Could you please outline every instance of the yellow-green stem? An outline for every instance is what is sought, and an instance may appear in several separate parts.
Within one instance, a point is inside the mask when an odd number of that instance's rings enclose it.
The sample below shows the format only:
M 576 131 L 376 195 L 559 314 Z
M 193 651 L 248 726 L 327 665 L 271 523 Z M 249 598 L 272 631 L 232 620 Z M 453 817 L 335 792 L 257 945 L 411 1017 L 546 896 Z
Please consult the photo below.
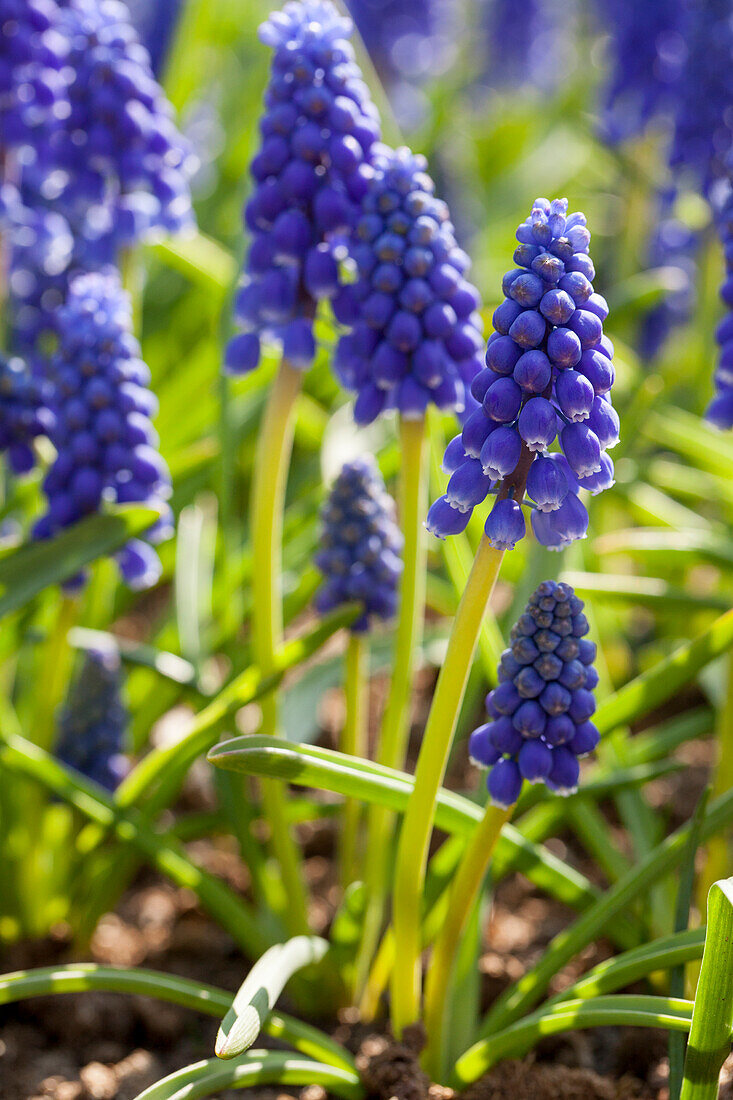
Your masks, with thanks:
M 713 772 L 713 780 L 711 794 L 712 800 L 724 794 L 733 787 L 733 647 L 726 657 L 727 671 L 726 694 L 718 717 L 717 734 L 717 765 Z M 697 899 L 699 912 L 704 914 L 708 893 L 714 882 L 725 877 L 730 869 L 730 836 L 726 830 L 718 835 L 711 837 L 705 847 L 705 859 L 697 886 Z M 691 974 L 697 968 L 691 967 Z
M 421 903 L 437 793 L 443 778 L 459 712 L 476 648 L 482 620 L 500 570 L 504 552 L 493 548 L 485 535 L 481 541 L 470 576 L 457 612 L 444 662 L 440 672 L 419 755 L 414 788 L 409 800 L 400 835 L 395 869 L 393 918 L 396 964 L 392 970 L 391 993 L 392 1028 L 397 1037 L 420 1016 L 420 993 Z
M 252 644 L 254 660 L 265 677 L 274 671 L 277 652 L 283 641 L 282 591 L 282 532 L 285 490 L 292 451 L 295 405 L 301 390 L 302 373 L 283 359 L 268 396 L 263 422 L 259 431 L 253 478 L 251 509 L 251 526 L 253 545 L 253 579 Z M 263 780 L 262 785 L 263 806 L 271 831 L 272 847 L 279 864 L 288 904 L 283 916 L 292 935 L 308 931 L 307 902 L 298 853 L 286 817 L 286 796 L 283 785 L 273 780 Z M 278 695 L 274 692 L 262 699 L 262 734 L 278 735 Z
M 426 976 L 424 1021 L 428 1039 L 424 1060 L 426 1070 L 434 1081 L 440 1081 L 445 1074 L 445 1026 L 447 1005 L 456 958 L 466 925 L 478 896 L 503 826 L 511 816 L 513 808 L 505 809 L 489 804 L 482 820 L 475 828 L 465 850 L 451 885 L 445 918 L 435 943 Z
M 411 694 L 416 652 L 421 643 L 424 616 L 427 550 L 424 523 L 427 512 L 428 472 L 426 450 L 425 419 L 400 421 L 401 458 L 399 496 L 399 517 L 404 539 L 404 568 L 400 583 L 399 616 L 395 639 L 394 662 L 389 694 L 383 718 L 376 758 L 379 763 L 399 769 L 404 763 L 409 732 Z M 390 838 L 395 816 L 380 805 L 369 807 L 364 877 L 367 900 L 361 941 L 355 971 L 356 995 L 363 990 L 383 924 L 389 874 Z
M 346 754 L 362 757 L 367 757 L 369 658 L 369 648 L 366 636 L 362 633 L 351 633 L 346 656 L 345 693 L 346 697 L 346 716 L 340 748 Z M 341 883 L 344 890 L 359 876 L 359 854 L 357 850 L 361 809 L 361 803 L 355 799 L 347 799 L 344 806 L 339 858 Z

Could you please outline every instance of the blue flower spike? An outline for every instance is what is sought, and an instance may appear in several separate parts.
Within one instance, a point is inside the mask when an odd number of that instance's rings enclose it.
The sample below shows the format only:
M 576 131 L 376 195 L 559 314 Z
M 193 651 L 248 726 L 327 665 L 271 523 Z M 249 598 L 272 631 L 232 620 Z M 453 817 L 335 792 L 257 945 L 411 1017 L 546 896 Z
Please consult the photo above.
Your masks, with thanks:
M 511 633 L 511 646 L 503 652 L 498 672 L 498 687 L 488 694 L 486 704 L 490 721 L 472 733 L 468 749 L 475 764 L 490 768 L 487 784 L 493 803 L 506 808 L 517 802 L 524 779 L 532 783 L 541 782 L 557 794 L 568 795 L 577 789 L 580 759 L 594 750 L 600 737 L 591 719 L 595 710 L 594 689 L 599 681 L 593 664 L 597 646 L 586 638 L 589 628 L 582 603 L 569 584 L 548 580 L 539 584 Z
M 720 350 L 714 379 L 716 394 L 706 412 L 706 418 L 719 429 L 728 430 L 733 429 L 733 176 L 732 174 L 727 198 L 723 209 L 719 217 L 719 231 L 723 247 L 725 263 L 725 276 L 720 295 L 727 311 L 726 315 L 718 327 L 716 334 L 716 339 Z
M 526 534 L 522 505 L 530 506 L 533 533 L 544 546 L 558 550 L 587 534 L 588 513 L 578 494 L 584 488 L 594 495 L 613 485 L 613 464 L 607 452 L 619 441 L 619 420 L 610 398 L 614 380 L 613 347 L 602 328 L 609 311 L 605 299 L 593 289 L 594 268 L 589 253 L 590 236 L 583 213 L 568 214 L 567 199 L 536 199 L 530 216 L 517 230 L 516 266 L 503 279 L 504 299 L 492 316 L 494 329 L 486 347 L 486 365 L 473 380 L 470 391 L 480 407 L 466 418 L 461 435 L 450 441 L 443 464 L 450 477 L 445 496 L 432 505 L 426 527 L 440 539 L 464 529 L 474 508 L 492 494 L 497 498 L 485 524 L 486 535 L 496 549 L 510 549 Z
M 140 347 L 133 335 L 130 301 L 115 273 L 81 275 L 72 281 L 66 305 L 58 312 L 58 348 L 51 363 L 55 384 L 51 410 L 55 419 L 48 434 L 58 453 L 43 482 L 49 510 L 36 524 L 33 535 L 42 540 L 102 509 L 104 502 L 145 504 L 160 510 L 162 519 L 146 534 L 146 541 L 132 540 L 116 557 L 124 580 L 133 588 L 145 588 L 159 580 L 160 562 L 150 542 L 170 537 L 173 530 L 167 501 L 171 491 L 169 472 L 158 451 L 158 440 L 152 422 L 158 403 L 149 388 L 150 372 L 142 360 Z
M 274 51 L 260 126 L 261 144 L 251 166 L 254 189 L 244 209 L 244 222 L 252 237 L 235 306 L 235 319 L 240 330 L 227 347 L 226 369 L 237 376 L 258 367 L 263 339 L 281 344 L 284 357 L 296 368 L 307 369 L 315 355 L 313 322 L 319 300 L 334 298 L 341 284 L 341 266 L 347 257 L 346 243 L 370 179 L 372 149 L 380 134 L 378 114 L 364 82 L 349 39 L 353 29 L 351 20 L 341 15 L 329 0 L 294 0 L 260 26 L 260 40 Z
M 87 651 L 79 677 L 71 688 L 65 707 L 60 716 L 56 756 L 63 763 L 109 791 L 114 791 L 129 770 L 129 762 L 124 754 L 128 723 L 128 716 L 120 695 L 122 676 L 119 655 L 115 649 Z
M 404 147 L 394 150 L 380 145 L 374 159 L 374 175 L 363 201 L 351 248 L 359 277 L 333 301 L 337 319 L 351 328 L 339 341 L 335 365 L 342 384 L 356 395 L 354 414 L 357 424 L 369 424 L 384 412 L 395 409 L 406 419 L 421 419 L 430 403 L 453 413 L 478 408 L 470 396 L 470 385 L 481 367 L 482 329 L 479 292 L 467 279 L 469 257 L 458 247 L 446 204 L 436 197 L 425 158 Z
M 316 596 L 316 608 L 323 614 L 351 601 L 360 601 L 365 610 L 351 627 L 352 631 L 360 633 L 370 630 L 375 620 L 390 620 L 396 612 L 398 583 L 403 567 L 401 556 L 403 538 L 395 520 L 395 505 L 387 491 L 375 461 L 367 455 L 344 464 L 332 487 L 322 513 L 322 536 L 315 562 L 325 579 Z

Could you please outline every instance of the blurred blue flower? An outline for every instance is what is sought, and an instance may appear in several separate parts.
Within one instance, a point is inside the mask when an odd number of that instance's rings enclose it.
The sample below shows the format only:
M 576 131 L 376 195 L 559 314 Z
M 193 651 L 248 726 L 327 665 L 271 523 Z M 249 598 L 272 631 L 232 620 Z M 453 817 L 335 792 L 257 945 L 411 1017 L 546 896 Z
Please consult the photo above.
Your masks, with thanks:
M 591 719 L 596 707 L 593 692 L 599 680 L 593 664 L 597 646 L 585 638 L 589 628 L 582 603 L 570 585 L 547 580 L 538 586 L 511 632 L 511 646 L 503 652 L 498 672 L 499 686 L 488 694 L 486 704 L 490 721 L 472 733 L 468 751 L 476 764 L 490 768 L 487 784 L 493 803 L 507 808 L 518 800 L 523 781 L 543 782 L 549 789 L 566 796 L 576 790 L 579 776 L 578 759 L 593 751 L 600 737 Z
M 649 246 L 648 261 L 650 268 L 665 268 L 668 287 L 663 297 L 642 319 L 639 337 L 639 349 L 644 361 L 651 361 L 659 354 L 673 329 L 685 324 L 691 317 L 694 305 L 697 270 L 696 254 L 700 243 L 698 234 L 681 220 L 674 212 L 676 190 L 670 189 L 659 196 L 657 219 Z
M 183 0 L 127 0 L 131 18 L 150 56 L 153 73 L 159 78 L 165 65 L 183 6 Z
M 482 81 L 492 86 L 505 86 L 513 88 L 531 87 L 543 91 L 552 91 L 565 79 L 575 63 L 576 54 L 577 10 L 575 0 L 525 0 L 524 4 L 512 0 L 491 0 L 481 5 L 485 40 L 482 44 L 484 53 L 481 59 Z
M 728 184 L 727 195 L 717 219 L 718 227 L 724 254 L 725 268 L 725 276 L 720 295 L 727 312 L 716 332 L 716 339 L 720 349 L 714 380 L 716 393 L 706 412 L 707 419 L 721 429 L 733 429 L 733 175 Z
M 16 356 L 8 360 L 0 353 L 0 451 L 6 453 L 10 468 L 14 474 L 24 474 L 34 467 L 33 441 L 40 436 L 47 434 L 51 424 L 51 416 L 45 407 L 43 387 L 40 381 L 33 376 L 24 361 Z
M 86 653 L 81 672 L 70 690 L 66 704 L 59 718 L 56 756 L 62 763 L 111 792 L 115 790 L 128 771 L 128 761 L 124 754 L 128 722 L 128 714 L 122 702 L 120 693 L 122 677 L 119 656 L 115 650 L 102 651 L 91 650 Z
M 329 0 L 293 0 L 260 27 L 260 39 L 273 49 L 270 78 L 265 95 L 265 109 L 260 122 L 262 144 L 250 167 L 255 187 L 245 206 L 244 221 L 253 238 L 244 264 L 244 278 L 235 303 L 235 317 L 241 332 L 230 341 L 226 357 L 226 369 L 237 374 L 253 370 L 260 362 L 262 337 L 281 343 L 284 357 L 295 367 L 307 368 L 315 355 L 313 323 L 318 300 L 333 298 L 340 286 L 340 265 L 346 257 L 345 243 L 370 179 L 372 148 L 379 136 L 378 114 L 354 58 L 354 50 L 348 39 L 354 25 L 340 14 Z
M 593 288 L 594 268 L 588 252 L 590 236 L 583 213 L 567 214 L 567 200 L 537 199 L 529 217 L 517 230 L 516 266 L 503 279 L 504 300 L 493 314 L 494 331 L 488 342 L 485 367 L 473 380 L 470 391 L 480 407 L 465 420 L 462 433 L 447 447 L 443 468 L 450 475 L 446 495 L 434 504 L 428 515 L 427 528 L 441 539 L 464 528 L 473 509 L 493 493 L 499 496 L 484 526 L 488 537 L 497 549 L 509 549 L 525 534 L 521 507 L 525 484 L 532 503 L 533 533 L 543 545 L 555 550 L 585 536 L 589 517 L 578 495 L 581 488 L 597 493 L 613 485 L 613 464 L 606 452 L 618 442 L 619 421 L 609 395 L 614 381 L 613 346 L 603 330 L 608 304 Z M 465 514 L 465 522 L 457 522 L 446 508 Z M 557 439 L 562 453 L 548 451 Z
M 350 628 L 357 633 L 369 630 L 374 620 L 388 620 L 395 615 L 397 600 L 397 587 L 403 564 L 400 556 L 403 544 L 402 536 L 396 523 L 394 502 L 387 492 L 379 470 L 371 457 L 364 456 L 345 464 L 333 485 L 321 515 L 322 531 L 320 547 L 315 560 L 325 579 L 316 596 L 316 606 L 322 614 L 354 600 L 364 604 L 364 613 Z
M 364 198 L 351 250 L 358 271 L 358 281 L 345 287 L 333 303 L 337 318 L 351 328 L 339 341 L 334 365 L 342 383 L 357 395 L 353 414 L 360 425 L 369 423 L 386 410 L 397 409 L 404 418 L 422 417 L 430 403 L 449 411 L 461 411 L 467 406 L 469 386 L 481 366 L 482 330 L 479 293 L 466 277 L 470 264 L 467 255 L 458 247 L 446 204 L 435 197 L 425 158 L 404 148 L 394 151 L 381 145 L 374 160 L 375 173 Z

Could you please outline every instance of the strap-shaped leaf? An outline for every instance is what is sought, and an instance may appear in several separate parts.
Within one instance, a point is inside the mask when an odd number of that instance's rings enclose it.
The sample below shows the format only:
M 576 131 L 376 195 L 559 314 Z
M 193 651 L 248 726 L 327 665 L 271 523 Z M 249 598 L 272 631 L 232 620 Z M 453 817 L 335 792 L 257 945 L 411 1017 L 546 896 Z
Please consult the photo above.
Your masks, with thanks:
M 160 516 L 154 509 L 137 506 L 111 507 L 109 513 L 93 515 L 81 521 L 52 539 L 24 545 L 0 558 L 0 617 L 22 606 L 45 588 L 69 580 L 98 558 L 114 553 L 129 541 L 149 529 Z
M 240 987 L 231 1006 L 222 1022 L 217 1036 L 215 1050 L 217 1057 L 224 1059 L 232 1059 L 244 1053 L 258 1037 L 265 1021 L 290 977 L 299 970 L 318 962 L 328 949 L 328 942 L 316 936 L 297 936 L 283 944 L 274 946 L 265 952 L 255 964 Z
M 681 1100 L 715 1100 L 718 1094 L 718 1080 L 721 1068 L 730 1051 L 733 1022 L 733 877 L 713 883 L 708 896 L 707 931 L 702 965 L 695 998 L 690 1034 L 685 1061 Z

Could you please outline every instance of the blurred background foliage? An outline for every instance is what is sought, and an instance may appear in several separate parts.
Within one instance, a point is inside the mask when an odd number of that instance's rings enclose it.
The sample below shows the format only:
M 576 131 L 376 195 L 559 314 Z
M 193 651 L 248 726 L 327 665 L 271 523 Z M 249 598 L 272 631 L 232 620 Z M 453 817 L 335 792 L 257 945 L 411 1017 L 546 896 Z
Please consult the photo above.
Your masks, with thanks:
M 368 22 L 355 9 L 381 75 L 385 139 L 425 152 L 473 265 L 488 327 L 514 247 L 514 232 L 538 194 L 569 197 L 571 209 L 585 210 L 592 235 L 597 287 L 612 307 L 606 328 L 617 349 L 616 403 L 622 422 L 615 489 L 592 500 L 590 538 L 555 556 L 527 538 L 506 558 L 495 606 L 499 630 L 506 632 L 539 579 L 568 578 L 590 606 L 607 689 L 620 685 L 702 631 L 730 604 L 733 581 L 733 441 L 700 419 L 711 396 L 721 259 L 706 201 L 690 191 L 677 194 L 675 214 L 700 240 L 696 270 L 650 263 L 660 192 L 668 183 L 662 132 L 651 127 L 639 139 L 611 148 L 599 138 L 599 105 L 608 56 L 609 37 L 593 18 L 591 6 L 556 3 L 561 52 L 545 49 L 532 81 L 518 84 L 490 52 L 489 4 L 441 0 L 438 30 L 403 41 L 395 56 L 370 35 Z M 257 426 L 276 360 L 241 381 L 220 376 L 232 296 L 243 252 L 241 216 L 269 59 L 255 32 L 272 5 L 264 0 L 186 0 L 164 69 L 163 83 L 202 162 L 193 186 L 200 236 L 152 246 L 129 257 L 125 279 L 135 298 L 143 349 L 161 405 L 156 424 L 173 479 L 178 538 L 161 547 L 164 576 L 154 591 L 134 595 L 120 585 L 112 562 L 99 559 L 82 598 L 71 602 L 53 586 L 6 614 L 0 634 L 0 722 L 45 747 L 53 747 L 56 714 L 66 695 L 77 653 L 111 631 L 122 643 L 132 753 L 185 727 L 187 715 L 248 663 L 247 623 L 253 577 L 247 530 L 247 504 Z M 353 430 L 347 400 L 328 367 L 336 330 L 323 321 L 319 355 L 300 400 L 285 525 L 285 605 L 288 624 L 303 623 L 318 580 L 312 562 L 324 482 L 355 449 L 374 447 L 386 478 L 393 479 L 399 460 L 394 423 L 382 423 L 363 438 Z M 42 934 L 59 921 L 78 922 L 95 869 L 69 841 L 75 830 L 73 810 L 50 801 L 29 781 L 0 779 L 0 813 L 9 825 L 0 848 L 0 878 L 9 885 L 0 907 L 0 939 Z M 341 680 L 339 648 L 288 680 L 282 714 L 286 736 L 309 741 L 319 733 L 320 699 Z M 456 597 L 440 544 L 431 541 L 428 629 L 423 661 L 439 663 Z M 37 508 L 40 472 L 21 482 L 5 480 L 2 510 L 2 553 L 20 545 Z M 692 297 L 691 314 L 652 358 L 641 356 L 643 326 L 650 311 L 682 292 Z M 686 688 L 670 709 L 701 708 L 701 731 L 711 730 L 727 686 L 722 661 L 707 667 L 698 688 Z M 487 660 L 465 705 L 462 735 L 469 731 L 490 674 Z M 456 430 L 450 420 L 432 419 L 435 453 Z M 376 665 L 390 665 L 388 638 L 375 651 Z M 238 718 L 241 729 L 256 728 L 256 716 L 247 710 Z M 482 530 L 477 518 L 468 528 L 475 546 Z

